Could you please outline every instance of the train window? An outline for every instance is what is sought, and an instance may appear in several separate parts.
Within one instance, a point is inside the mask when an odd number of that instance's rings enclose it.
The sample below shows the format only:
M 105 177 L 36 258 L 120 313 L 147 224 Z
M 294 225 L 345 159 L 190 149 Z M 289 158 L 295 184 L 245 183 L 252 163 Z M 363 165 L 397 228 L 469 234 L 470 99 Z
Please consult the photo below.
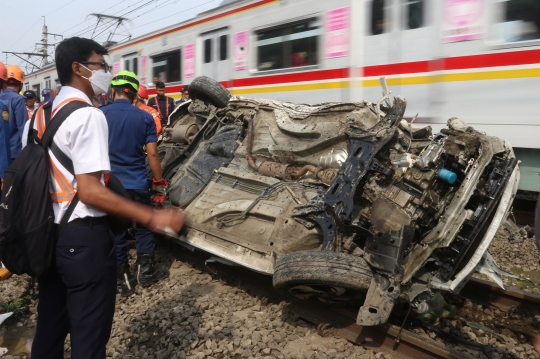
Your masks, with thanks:
M 130 60 L 125 60 L 124 63 L 124 69 L 128 71 L 130 71 Z
M 138 75 L 138 58 L 136 57 L 132 59 L 132 64 L 133 66 L 131 71 L 137 75 Z
M 424 6 L 425 0 L 406 0 L 407 10 L 407 29 L 416 29 L 422 27 L 424 23 Z
M 388 31 L 388 26 L 386 18 L 386 14 L 387 8 L 385 0 L 373 0 L 371 3 L 371 35 L 378 35 L 384 33 Z
M 212 39 L 206 39 L 204 42 L 204 63 L 208 63 L 212 61 Z
M 225 60 L 228 58 L 227 47 L 227 35 L 223 35 L 219 37 L 219 41 L 220 47 L 219 54 L 220 52 L 219 59 L 220 61 Z
M 177 82 L 181 80 L 181 53 L 179 50 L 173 52 L 157 55 L 152 58 L 152 72 L 153 78 L 159 81 L 164 82 Z
M 257 43 L 256 41 L 258 70 L 270 70 L 295 67 L 314 65 L 318 64 L 318 39 L 321 32 L 321 28 L 319 22 L 313 19 L 307 21 L 293 24 L 282 27 L 257 32 Z
M 512 0 L 500 1 L 495 1 L 497 6 L 499 6 L 498 12 L 500 15 L 498 23 L 495 26 L 495 36 L 499 41 L 508 42 L 515 42 L 532 40 L 536 40 L 540 39 L 540 10 L 539 1 L 535 0 Z

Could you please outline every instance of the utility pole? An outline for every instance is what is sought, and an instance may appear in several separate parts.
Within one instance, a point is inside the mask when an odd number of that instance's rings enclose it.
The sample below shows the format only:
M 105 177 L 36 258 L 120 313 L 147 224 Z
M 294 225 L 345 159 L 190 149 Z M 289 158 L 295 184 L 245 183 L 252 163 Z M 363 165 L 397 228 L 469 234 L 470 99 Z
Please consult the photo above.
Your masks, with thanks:
M 61 39 L 63 39 L 63 35 L 48 33 L 48 29 L 45 22 L 45 16 L 43 16 L 44 24 L 43 23 L 42 34 L 42 42 L 40 43 L 36 43 L 36 45 L 41 45 L 41 48 L 36 52 L 39 52 L 43 54 L 42 60 L 42 64 L 41 66 L 43 67 L 49 63 L 48 58 L 48 47 L 51 46 L 55 46 L 55 44 L 48 44 L 48 35 L 53 35 L 55 40 L 58 35 Z

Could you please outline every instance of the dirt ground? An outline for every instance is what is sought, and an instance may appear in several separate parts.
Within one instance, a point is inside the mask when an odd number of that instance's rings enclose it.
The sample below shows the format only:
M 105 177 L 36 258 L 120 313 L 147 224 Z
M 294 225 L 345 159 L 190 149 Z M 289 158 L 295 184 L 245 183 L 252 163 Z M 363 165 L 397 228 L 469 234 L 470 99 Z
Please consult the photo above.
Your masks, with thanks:
M 229 285 L 213 277 L 210 270 L 195 264 L 186 255 L 185 249 L 166 241 L 161 241 L 157 253 L 159 262 L 170 268 L 170 277 L 147 289 L 137 287 L 136 294 L 128 298 L 118 296 L 113 328 L 107 351 L 109 358 L 278 358 L 359 358 L 366 359 L 397 358 L 397 356 L 375 353 L 361 346 L 354 345 L 341 338 L 331 336 L 324 338 L 318 335 L 315 327 L 287 311 L 285 302 L 267 304 L 258 297 L 247 292 L 239 283 Z M 28 309 L 17 316 L 9 319 L 0 329 L 0 347 L 9 348 L 5 358 L 23 358 L 28 356 L 37 318 L 36 313 L 35 287 L 28 276 L 15 276 L 8 281 L 0 282 L 0 303 L 6 303 L 22 297 L 29 298 Z M 454 332 L 480 343 L 490 344 L 498 350 L 493 354 L 492 358 L 537 358 L 529 342 L 514 333 L 492 334 L 481 328 L 471 327 L 466 324 L 469 319 L 472 324 L 497 318 L 497 314 L 483 308 L 474 308 L 472 303 L 465 303 L 460 320 L 449 320 L 443 323 L 449 333 Z M 521 242 L 511 242 L 505 230 L 500 230 L 493 242 L 490 251 L 497 263 L 504 269 L 522 276 L 522 280 L 506 279 L 504 283 L 534 292 L 540 292 L 533 282 L 540 282 L 540 252 L 535 248 L 534 239 L 527 239 Z M 66 358 L 69 358 L 69 337 L 66 343 Z M 133 248 L 130 252 L 131 262 L 135 260 Z

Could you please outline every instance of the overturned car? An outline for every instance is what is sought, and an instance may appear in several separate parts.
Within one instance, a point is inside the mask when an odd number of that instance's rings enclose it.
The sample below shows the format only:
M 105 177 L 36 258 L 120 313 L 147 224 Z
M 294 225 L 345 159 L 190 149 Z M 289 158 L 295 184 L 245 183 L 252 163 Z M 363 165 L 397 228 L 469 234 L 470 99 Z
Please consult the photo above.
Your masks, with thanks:
M 391 100 L 387 93 L 380 102 L 332 103 L 305 105 L 232 96 L 218 82 L 199 76 L 190 87 L 192 101 L 177 108 L 171 116 L 164 136 L 159 146 L 165 177 L 170 181 L 169 198 L 171 205 L 186 208 L 186 226 L 178 241 L 206 251 L 235 263 L 272 276 L 275 288 L 285 290 L 299 298 L 316 298 L 329 303 L 356 302 L 362 304 L 356 323 L 363 325 L 374 325 L 386 322 L 397 299 L 405 300 L 419 310 L 439 291 L 459 292 L 474 271 L 481 271 L 502 286 L 500 272 L 487 250 L 496 232 L 508 214 L 519 180 L 517 161 L 509 143 L 476 130 L 457 118 L 449 119 L 447 128 L 433 136 L 430 127 L 418 128 L 403 119 L 407 101 L 398 96 Z

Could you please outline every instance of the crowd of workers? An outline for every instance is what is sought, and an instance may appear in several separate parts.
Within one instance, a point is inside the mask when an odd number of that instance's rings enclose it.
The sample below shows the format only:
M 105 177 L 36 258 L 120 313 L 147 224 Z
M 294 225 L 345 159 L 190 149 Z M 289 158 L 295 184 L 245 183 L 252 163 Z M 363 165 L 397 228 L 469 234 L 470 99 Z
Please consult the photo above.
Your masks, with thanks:
M 167 183 L 163 178 L 157 148 L 158 137 L 176 105 L 173 99 L 166 96 L 164 83 L 156 83 L 157 96 L 148 100 L 148 89 L 140 84 L 136 74 L 125 70 L 113 75 L 104 58 L 108 51 L 93 40 L 74 37 L 62 41 L 56 48 L 55 58 L 61 90 L 46 89 L 41 93 L 45 100 L 39 105 L 37 92 L 30 90 L 23 91 L 24 72 L 17 66 L 0 64 L 0 109 L 2 117 L 0 129 L 0 177 L 3 181 L 6 170 L 32 138 L 38 143 L 47 124 L 45 108 L 47 103 L 52 102 L 52 119 L 68 103 L 78 101 L 88 105 L 70 113 L 53 137 L 53 145 L 60 150 L 61 156 L 49 149 L 50 189 L 56 225 L 66 215 L 70 216 L 66 226 L 58 236 L 51 270 L 38 278 L 39 288 L 38 321 L 32 352 L 32 358 L 54 358 L 63 357 L 65 337 L 70 333 L 72 356 L 79 358 L 105 358 L 105 347 L 110 335 L 115 305 L 116 292 L 126 297 L 133 294 L 136 286 L 147 287 L 168 276 L 168 270 L 156 264 L 154 257 L 155 245 L 153 232 L 179 231 L 183 225 L 183 213 L 178 210 L 158 208 L 165 198 Z M 130 268 L 127 253 L 128 234 L 124 231 L 113 236 L 107 218 L 111 215 L 132 220 L 137 224 L 131 231 L 134 236 L 137 253 L 136 268 Z M 131 200 L 112 192 L 107 186 L 109 171 L 121 181 Z M 76 193 L 79 200 L 70 214 L 65 214 Z M 66 156 L 72 163 L 71 171 L 63 166 L 60 157 Z M 148 183 L 146 158 L 153 174 L 152 184 Z M 0 268 L 0 279 L 8 277 L 11 273 L 5 268 Z M 181 102 L 188 100 L 187 90 Z

